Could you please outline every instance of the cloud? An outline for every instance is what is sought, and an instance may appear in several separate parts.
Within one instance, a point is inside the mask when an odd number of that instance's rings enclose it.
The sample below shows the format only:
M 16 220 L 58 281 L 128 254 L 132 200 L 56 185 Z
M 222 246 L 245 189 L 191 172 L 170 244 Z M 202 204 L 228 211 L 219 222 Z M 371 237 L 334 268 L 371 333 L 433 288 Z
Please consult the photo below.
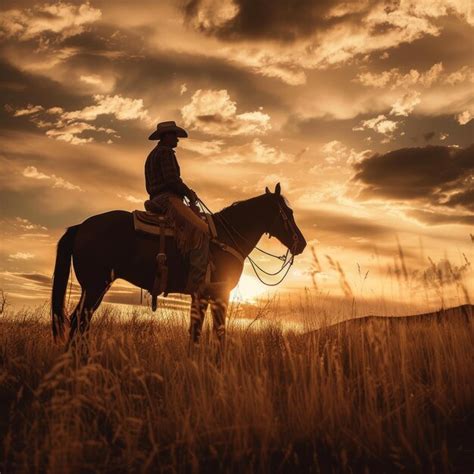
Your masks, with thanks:
M 197 153 L 201 155 L 208 156 L 215 155 L 221 152 L 224 141 L 222 140 L 200 140 L 189 138 L 185 140 L 180 141 L 180 147 L 187 150 Z
M 388 140 L 393 136 L 393 132 L 399 127 L 399 122 L 388 119 L 385 115 L 381 114 L 376 117 L 371 119 L 361 121 L 360 125 L 352 129 L 355 131 L 363 131 L 369 129 L 373 130 L 377 133 L 384 135 Z
M 344 144 L 337 140 L 333 140 L 321 146 L 321 150 L 325 156 L 325 161 L 330 164 L 334 164 L 340 162 L 345 156 L 347 152 L 347 148 Z
M 32 230 L 48 230 L 47 227 L 41 225 L 35 224 L 31 222 L 27 219 L 19 217 L 16 217 L 16 222 L 19 227 L 23 230 L 31 231 Z
M 276 147 L 266 144 L 260 138 L 255 138 L 250 142 L 241 145 L 225 146 L 224 140 L 211 140 L 207 141 L 192 139 L 188 139 L 180 141 L 180 146 L 185 149 L 204 156 L 211 158 L 213 162 L 226 164 L 235 163 L 249 163 L 276 164 L 289 163 L 297 159 L 297 155 L 304 153 L 304 149 L 297 154 L 289 154 Z
M 90 85 L 103 85 L 103 82 L 100 76 L 96 75 L 81 75 L 79 79 L 83 82 Z
M 295 86 L 305 84 L 308 79 L 304 69 L 313 69 L 317 67 L 310 64 L 309 58 L 305 56 L 306 52 L 302 51 L 294 52 L 299 48 L 296 46 L 290 47 L 281 45 L 277 46 L 262 46 L 261 48 L 251 44 L 247 45 L 243 44 L 238 47 L 232 46 L 225 47 L 221 49 L 222 56 L 229 59 L 241 67 L 244 67 L 255 73 L 266 77 L 277 78 L 286 83 Z
M 467 66 L 463 66 L 462 68 L 449 74 L 443 81 L 447 84 L 454 85 L 460 83 L 469 82 L 474 83 L 474 68 Z
M 112 96 L 108 95 L 94 95 L 93 98 L 96 103 L 95 105 L 88 106 L 80 110 L 62 113 L 62 118 L 66 120 L 84 120 L 91 121 L 102 115 L 112 115 L 118 120 L 134 120 L 138 119 L 147 121 L 151 121 L 148 112 L 144 107 L 142 99 L 135 99 L 124 97 L 117 95 Z
M 392 106 L 390 113 L 391 115 L 402 116 L 407 116 L 412 113 L 416 105 L 421 102 L 420 97 L 420 93 L 416 91 L 412 91 L 407 93 L 397 100 Z
M 407 74 L 402 74 L 398 68 L 393 68 L 388 71 L 384 71 L 379 73 L 375 72 L 365 72 L 357 75 L 356 81 L 367 87 L 384 88 L 389 87 L 390 89 L 411 88 L 416 85 L 425 87 L 429 87 L 440 79 L 443 71 L 443 67 L 442 63 L 435 63 L 430 69 L 423 73 L 421 73 L 415 69 L 411 69 Z M 450 76 L 449 76 L 445 77 L 446 82 Z
M 62 114 L 64 112 L 63 108 L 56 106 L 54 107 L 48 108 L 46 112 L 49 114 Z
M 42 106 L 39 105 L 35 106 L 31 104 L 28 104 L 25 108 L 21 109 L 14 110 L 11 106 L 7 105 L 5 107 L 6 110 L 12 112 L 15 117 L 33 115 L 44 110 Z
M 471 112 L 466 110 L 456 116 L 456 119 L 460 125 L 464 125 L 470 122 L 474 117 L 471 113 Z
M 462 1 L 434 2 L 427 0 L 416 2 L 409 1 L 388 3 L 381 0 L 371 2 L 319 1 L 305 0 L 292 4 L 282 0 L 253 2 L 248 0 L 225 1 L 227 15 L 218 14 L 208 6 L 214 3 L 207 0 L 192 0 L 187 3 L 185 10 L 188 23 L 202 33 L 225 40 L 230 46 L 220 49 L 218 53 L 261 75 L 278 78 L 291 85 L 306 83 L 306 70 L 321 69 L 350 62 L 356 58 L 397 47 L 404 43 L 411 43 L 426 36 L 439 36 L 443 30 L 439 19 L 452 14 L 472 25 L 473 20 L 466 3 Z M 435 68 L 430 74 L 436 75 L 439 71 Z M 424 80 L 433 80 L 428 74 Z
M 34 166 L 27 166 L 23 171 L 23 176 L 30 179 L 43 180 L 48 180 L 53 182 L 53 188 L 60 188 L 68 190 L 72 190 L 83 191 L 79 186 L 75 185 L 64 179 L 53 174 L 51 175 L 47 175 L 41 172 Z
M 429 132 L 427 132 L 423 134 L 423 137 L 427 143 L 428 142 L 430 141 L 435 137 L 436 133 L 433 131 Z
M 233 19 L 239 12 L 239 8 L 233 0 L 200 0 L 198 1 L 190 1 L 186 6 L 186 12 L 192 23 L 195 28 L 205 32 L 209 32 L 220 28 Z
M 331 1 L 325 0 L 316 3 L 310 0 L 299 1 L 296 8 L 288 7 L 287 3 L 280 1 L 267 1 L 253 2 L 246 0 L 226 0 L 221 2 L 213 0 L 192 0 L 187 3 L 185 10 L 187 18 L 193 27 L 204 33 L 227 39 L 239 40 L 249 38 L 268 38 L 286 41 L 291 41 L 300 36 L 308 35 L 313 31 L 325 26 L 324 15 L 330 12 Z
M 96 127 L 86 123 L 82 122 L 74 122 L 67 125 L 55 129 L 51 129 L 46 131 L 46 135 L 50 137 L 76 145 L 81 144 L 88 143 L 93 141 L 93 137 L 85 138 L 81 138 L 76 136 L 87 130 L 96 130 Z
M 336 234 L 342 236 L 346 243 L 348 235 L 354 238 L 369 238 L 369 239 L 393 236 L 394 232 L 393 227 L 382 223 L 378 220 L 353 214 L 352 209 L 347 209 L 341 208 L 337 210 L 331 209 L 327 209 L 319 203 L 319 205 L 304 209 L 298 209 L 298 223 L 302 228 L 311 229 L 318 234 L 319 237 L 326 236 L 326 241 L 328 236 Z M 309 195 L 306 204 L 316 201 L 310 200 Z M 374 246 L 373 240 L 370 245 Z
M 29 260 L 34 258 L 35 256 L 34 254 L 27 252 L 17 252 L 14 254 L 9 255 L 9 259 L 16 260 Z
M 355 81 L 367 87 L 383 89 L 378 95 L 382 98 L 386 97 L 386 101 L 393 96 L 392 91 L 397 91 L 400 95 L 395 102 L 391 102 L 392 107 L 389 114 L 399 116 L 409 116 L 418 104 L 422 104 L 417 108 L 418 114 L 439 115 L 447 113 L 463 112 L 467 107 L 470 111 L 472 99 L 470 91 L 474 82 L 474 69 L 467 66 L 464 66 L 457 70 L 449 73 L 445 71 L 442 62 L 435 64 L 424 72 L 420 72 L 415 68 L 406 73 L 402 73 L 398 68 L 393 68 L 387 71 L 377 72 L 366 72 L 358 74 Z
M 264 134 L 271 128 L 270 121 L 270 116 L 260 111 L 248 112 L 237 114 L 237 109 L 236 102 L 231 100 L 227 90 L 203 90 L 199 89 L 193 95 L 190 103 L 182 107 L 181 112 L 185 126 L 209 134 L 221 136 L 227 136 L 255 134 Z
M 413 210 L 409 209 L 405 211 L 406 216 L 412 217 L 418 221 L 430 225 L 452 225 L 456 224 L 463 225 L 474 225 L 474 216 L 472 213 L 464 214 L 447 212 L 446 209 L 438 211 L 417 209 Z
M 46 275 L 42 273 L 32 272 L 26 273 L 28 272 L 14 272 L 2 271 L 0 274 L 1 277 L 10 280 L 26 280 L 31 281 L 35 283 L 49 287 L 51 284 L 51 277 Z
M 252 142 L 237 146 L 229 147 L 213 157 L 214 161 L 222 163 L 251 163 L 274 164 L 288 163 L 292 161 L 295 156 L 284 152 L 274 147 L 264 143 L 256 137 Z
M 128 202 L 135 203 L 133 204 L 139 203 L 143 204 L 144 200 L 136 197 L 132 195 L 128 194 L 124 195 L 120 194 L 117 194 L 117 197 L 122 198 L 128 201 Z
M 94 95 L 93 99 L 96 103 L 95 105 L 87 106 L 82 109 L 73 111 L 65 111 L 62 107 L 56 106 L 45 109 L 41 106 L 28 105 L 27 109 L 14 109 L 11 105 L 5 109 L 16 117 L 26 115 L 30 116 L 30 120 L 39 128 L 49 129 L 44 133 L 50 137 L 75 145 L 86 144 L 94 141 L 93 137 L 78 137 L 85 131 L 103 132 L 107 135 L 114 135 L 118 137 L 117 133 L 114 129 L 106 127 L 100 127 L 87 123 L 97 120 L 100 116 L 109 115 L 120 121 L 137 120 L 142 120 L 148 125 L 152 123 L 148 111 L 144 108 L 142 99 L 134 99 L 117 95 Z M 111 140 L 107 137 L 108 143 Z
M 93 7 L 88 3 L 84 3 L 80 5 L 75 5 L 63 2 L 58 2 L 40 5 L 37 5 L 32 8 L 8 10 L 0 13 L 0 36 L 8 38 L 15 38 L 21 41 L 25 41 L 36 38 L 45 38 L 49 35 L 63 39 L 82 33 L 87 25 L 95 22 L 99 20 L 101 16 L 101 11 Z
M 320 148 L 325 158 L 325 161 L 330 165 L 343 164 L 347 164 L 351 165 L 359 162 L 370 155 L 373 154 L 371 150 L 365 150 L 361 152 L 357 152 L 352 148 L 350 149 L 340 141 L 336 140 L 329 141 Z M 318 164 L 309 171 L 317 172 L 321 169 Z
M 51 276 L 47 276 L 47 275 L 35 272 L 29 273 L 23 273 L 17 272 L 19 273 L 10 273 L 8 274 L 14 277 L 28 280 L 48 286 L 51 285 Z
M 474 186 L 472 188 L 454 193 L 450 195 L 448 199 L 444 204 L 451 207 L 458 207 L 465 208 L 473 212 L 474 212 Z
M 474 68 L 464 66 L 450 73 L 444 70 L 442 62 L 435 64 L 425 71 L 420 73 L 417 69 L 412 69 L 404 74 L 397 68 L 393 68 L 387 71 L 377 72 L 366 72 L 358 74 L 355 81 L 367 87 L 382 89 L 377 95 L 384 103 L 390 101 L 392 107 L 389 114 L 399 116 L 407 116 L 411 114 L 416 106 L 418 114 L 436 115 L 460 113 L 467 109 L 472 112 L 472 96 L 471 92 L 474 81 Z M 394 92 L 398 94 L 398 98 L 393 102 Z
M 45 174 L 38 171 L 36 167 L 32 166 L 27 166 L 23 171 L 23 176 L 29 178 L 41 180 L 46 179 L 50 179 L 51 177 Z
M 459 212 L 474 209 L 474 144 L 464 149 L 442 146 L 429 146 L 417 148 L 403 148 L 380 155 L 374 155 L 354 165 L 356 173 L 353 179 L 362 185 L 361 198 L 384 198 L 407 203 L 416 202 L 433 207 L 425 211 L 431 215 L 425 215 L 423 220 L 434 219 L 437 214 L 445 214 L 452 220 L 466 221 L 465 215 Z

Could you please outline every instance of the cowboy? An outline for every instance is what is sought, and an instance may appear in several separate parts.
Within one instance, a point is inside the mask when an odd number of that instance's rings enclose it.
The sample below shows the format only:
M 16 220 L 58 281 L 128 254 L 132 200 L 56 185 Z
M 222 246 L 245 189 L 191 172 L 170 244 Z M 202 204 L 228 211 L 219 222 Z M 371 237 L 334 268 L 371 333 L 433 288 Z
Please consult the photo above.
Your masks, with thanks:
M 190 294 L 198 292 L 204 285 L 209 253 L 209 232 L 207 224 L 198 216 L 197 199 L 197 194 L 182 181 L 180 174 L 180 168 L 173 149 L 177 147 L 180 138 L 188 137 L 187 132 L 173 121 L 158 123 L 156 130 L 149 136 L 149 140 L 159 140 L 158 144 L 149 154 L 145 164 L 145 172 L 146 188 L 155 211 L 160 211 L 167 215 L 171 221 L 175 223 L 177 244 L 181 251 L 189 256 L 190 267 L 185 292 Z M 190 208 L 183 201 L 184 196 L 190 200 Z

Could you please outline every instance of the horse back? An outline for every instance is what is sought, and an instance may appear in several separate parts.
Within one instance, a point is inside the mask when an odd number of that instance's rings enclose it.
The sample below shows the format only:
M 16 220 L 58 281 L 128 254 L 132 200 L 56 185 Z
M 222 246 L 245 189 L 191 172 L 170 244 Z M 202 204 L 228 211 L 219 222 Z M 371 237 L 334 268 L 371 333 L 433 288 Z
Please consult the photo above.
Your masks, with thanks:
M 74 246 L 74 260 L 75 268 L 87 268 L 100 274 L 113 271 L 114 278 L 121 278 L 148 290 L 152 288 L 156 270 L 156 257 L 159 252 L 159 236 L 135 231 L 133 213 L 126 211 L 117 210 L 96 215 L 87 219 L 80 225 Z M 187 272 L 188 264 L 185 258 L 178 251 L 173 236 L 166 236 L 165 251 L 169 268 L 168 279 L 168 286 L 173 288 L 181 286 Z

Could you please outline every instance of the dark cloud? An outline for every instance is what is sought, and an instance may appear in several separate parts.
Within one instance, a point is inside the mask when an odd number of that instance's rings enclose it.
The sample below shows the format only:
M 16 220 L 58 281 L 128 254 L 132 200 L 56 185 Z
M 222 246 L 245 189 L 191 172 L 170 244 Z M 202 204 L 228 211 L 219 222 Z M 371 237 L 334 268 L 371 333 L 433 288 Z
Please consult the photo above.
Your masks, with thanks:
M 382 155 L 374 155 L 354 165 L 356 174 L 354 178 L 365 185 L 364 194 L 368 196 L 382 196 L 395 199 L 410 199 L 430 197 L 433 203 L 439 204 L 445 193 L 464 185 L 467 180 L 474 170 L 474 144 L 465 149 L 459 149 L 442 146 L 429 146 L 417 148 L 404 148 L 392 151 Z
M 472 27 L 463 19 L 452 15 L 435 20 L 440 29 L 440 35 L 426 35 L 412 42 L 401 43 L 398 47 L 390 49 L 388 56 L 381 56 L 379 51 L 372 54 L 370 68 L 372 72 L 379 72 L 393 68 L 397 68 L 407 72 L 411 69 L 426 70 L 436 63 L 442 62 L 446 70 L 455 70 L 465 65 L 467 58 L 473 58 L 474 52 L 474 43 L 472 39 Z
M 145 35 L 151 33 L 151 28 L 143 27 L 132 29 L 117 29 L 116 25 L 102 23 L 98 23 L 89 29 L 78 34 L 67 38 L 62 42 L 62 46 L 72 48 L 83 53 L 87 53 L 91 55 L 114 57 L 110 53 L 116 53 L 115 57 L 130 56 L 140 54 L 146 54 Z
M 133 34 L 127 31 L 122 34 L 113 35 L 113 40 L 108 40 L 112 35 L 107 26 L 96 25 L 94 29 L 67 39 L 65 44 L 76 51 L 61 62 L 61 67 L 75 83 L 75 94 L 83 97 L 82 103 L 78 104 L 80 97 L 76 97 L 74 108 L 78 109 L 87 105 L 86 100 L 90 101 L 90 90 L 77 78 L 87 75 L 96 75 L 114 82 L 114 94 L 143 99 L 146 107 L 162 114 L 164 109 L 174 108 L 177 119 L 181 116 L 176 104 L 188 102 L 192 93 L 198 89 L 228 90 L 231 97 L 243 108 L 261 106 L 268 110 L 287 110 L 288 105 L 284 96 L 278 88 L 282 86 L 270 78 L 251 75 L 236 64 L 226 59 L 173 51 L 150 51 L 141 34 Z M 73 109 L 69 104 L 70 100 L 55 103 L 66 109 Z M 181 97 L 180 89 L 183 84 L 187 85 L 188 92 Z M 127 130 L 121 130 L 121 136 L 127 139 Z M 50 92 L 47 97 L 55 96 Z
M 416 219 L 419 221 L 429 225 L 446 225 L 453 224 L 470 225 L 474 225 L 474 215 L 470 214 L 464 214 L 456 215 L 439 212 L 422 210 L 415 210 L 406 212 L 407 215 Z
M 397 144 L 400 148 L 409 147 L 413 147 L 414 145 L 425 146 L 428 137 L 431 145 L 437 144 L 445 146 L 456 145 L 466 149 L 472 142 L 472 138 L 474 135 L 474 120 L 462 126 L 455 120 L 453 115 L 444 115 L 430 116 L 418 114 L 414 114 L 408 117 L 404 117 L 404 123 L 403 128 L 406 132 L 404 136 L 397 137 Z M 430 135 L 435 131 L 435 136 Z M 430 129 L 430 133 L 425 131 Z M 386 148 L 390 147 L 389 143 Z
M 336 16 L 327 14 L 338 6 L 344 7 L 343 1 L 339 3 L 329 0 L 320 0 L 316 2 L 312 0 L 238 0 L 234 2 L 238 10 L 236 15 L 227 21 L 223 22 L 218 18 L 214 19 L 209 11 L 201 8 L 204 2 L 200 0 L 190 0 L 185 7 L 185 13 L 188 20 L 192 21 L 199 30 L 205 33 L 215 35 L 223 39 L 231 40 L 252 39 L 273 39 L 281 41 L 293 41 L 299 38 L 308 36 L 337 24 L 350 21 L 356 21 L 368 10 L 360 8 L 358 12 L 342 11 Z M 210 18 L 201 19 L 203 12 Z M 374 3 L 369 1 L 368 5 Z
M 356 171 L 354 179 L 363 185 L 361 196 L 365 198 L 382 197 L 399 201 L 414 201 L 451 210 L 455 208 L 465 213 L 458 215 L 448 214 L 440 218 L 440 212 L 424 212 L 416 214 L 424 221 L 432 223 L 436 220 L 440 223 L 457 222 L 472 222 L 471 216 L 465 214 L 466 210 L 471 212 L 474 207 L 473 203 L 474 191 L 472 187 L 472 176 L 474 172 L 474 144 L 464 149 L 460 149 L 444 146 L 429 146 L 417 148 L 403 148 L 380 155 L 374 155 L 353 166 Z
M 423 134 L 423 138 L 428 142 L 432 140 L 436 134 L 436 132 L 430 131 L 432 132 L 427 132 Z
M 168 105 L 172 100 L 175 105 L 179 99 L 179 88 L 181 84 L 186 83 L 190 92 L 182 98 L 183 104 L 190 101 L 189 94 L 198 89 L 228 90 L 232 100 L 236 100 L 240 107 L 245 108 L 262 106 L 266 109 L 279 109 L 284 110 L 287 105 L 283 96 L 269 86 L 271 79 L 252 76 L 234 64 L 221 59 L 192 55 L 184 53 L 158 53 L 152 56 L 114 60 L 114 67 L 117 74 L 121 79 L 117 84 L 117 90 L 126 95 L 139 95 L 151 103 Z
M 290 114 L 282 130 L 286 133 L 297 136 L 306 141 L 313 137 L 321 141 L 339 140 L 347 146 L 359 149 L 373 148 L 375 142 L 380 153 L 385 153 L 393 150 L 393 142 L 381 143 L 373 141 L 367 142 L 365 133 L 356 134 L 351 131 L 363 121 L 374 118 L 375 113 L 364 113 L 352 118 L 343 120 L 326 117 L 312 117 L 302 118 L 295 114 Z M 436 131 L 436 136 L 431 139 L 431 144 L 437 144 L 445 146 L 454 145 L 464 148 L 471 144 L 474 133 L 474 119 L 461 127 L 452 115 L 443 114 L 437 116 L 413 115 L 403 118 L 402 130 L 406 133 L 396 137 L 397 146 L 401 148 L 410 148 L 416 145 L 426 146 L 426 130 Z M 376 138 L 377 134 L 370 130 L 372 138 Z
M 469 210 L 474 212 L 474 188 L 467 189 L 469 190 L 453 193 L 455 194 L 451 195 L 445 205 L 452 206 L 458 206 L 463 207 Z
M 29 103 L 35 105 L 39 104 L 46 108 L 61 105 L 67 108 L 76 109 L 84 107 L 89 99 L 85 99 L 76 95 L 75 92 L 57 82 L 45 77 L 22 71 L 0 58 L 0 91 L 2 95 L 2 105 L 0 108 L 0 126 L 3 132 L 7 129 L 17 130 L 22 129 L 30 131 L 36 130 L 35 125 L 27 120 L 22 120 L 12 119 L 12 115 L 3 107 L 7 104 L 16 108 L 24 107 Z
M 5 104 L 9 104 L 14 108 L 23 108 L 29 103 L 47 108 L 60 105 L 65 111 L 78 110 L 90 105 L 92 92 L 106 94 L 111 86 L 113 93 L 127 97 L 143 99 L 145 108 L 149 109 L 152 116 L 173 108 L 174 119 L 179 120 L 180 114 L 177 104 L 189 101 L 189 95 L 197 89 L 226 89 L 242 108 L 258 105 L 270 109 L 286 110 L 286 104 L 281 93 L 271 90 L 272 79 L 254 77 L 225 58 L 217 58 L 180 52 L 150 50 L 147 39 L 153 32 L 150 27 L 142 26 L 132 29 L 122 29 L 100 22 L 87 30 L 63 40 L 61 44 L 62 50 L 68 50 L 67 56 L 54 66 L 58 73 L 59 82 L 46 78 L 42 75 L 24 72 L 3 59 L 0 63 L 0 86 Z M 117 130 L 123 141 L 130 143 L 137 142 L 138 132 L 132 123 L 107 123 L 109 117 L 100 117 L 94 124 L 100 127 L 110 127 Z M 24 129 L 31 132 L 42 133 L 31 121 L 32 116 L 19 120 L 13 119 L 2 107 L 0 111 L 0 123 L 2 129 Z M 37 46 L 34 40 L 20 43 L 9 40 L 11 49 L 19 56 L 27 57 Z M 88 75 L 100 81 L 98 89 L 83 81 Z M 183 84 L 187 84 L 188 94 L 180 97 L 180 89 Z M 87 131 L 82 136 L 96 138 L 93 131 Z M 60 51 L 49 50 L 48 55 L 60 55 Z M 5 51 L 0 50 L 0 58 L 5 55 Z
M 284 107 L 285 103 L 280 91 L 272 92 L 267 84 L 275 82 L 265 77 L 254 77 L 234 63 L 224 58 L 218 58 L 207 55 L 190 54 L 185 51 L 150 50 L 148 38 L 157 32 L 152 27 L 144 25 L 130 29 L 118 29 L 114 26 L 101 22 L 86 31 L 63 40 L 62 46 L 73 49 L 74 53 L 62 62 L 62 68 L 70 70 L 73 77 L 82 74 L 113 75 L 117 80 L 115 84 L 115 93 L 140 97 L 149 102 L 154 101 L 167 105 L 172 99 L 176 104 L 181 84 L 186 83 L 190 91 L 209 88 L 216 89 L 227 88 L 243 107 L 257 104 L 266 107 Z

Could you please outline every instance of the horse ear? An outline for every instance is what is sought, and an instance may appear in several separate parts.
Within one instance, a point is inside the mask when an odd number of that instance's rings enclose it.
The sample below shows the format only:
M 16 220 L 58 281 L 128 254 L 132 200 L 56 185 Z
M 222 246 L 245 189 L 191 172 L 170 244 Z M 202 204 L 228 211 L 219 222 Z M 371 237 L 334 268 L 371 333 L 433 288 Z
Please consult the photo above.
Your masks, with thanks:
M 275 194 L 280 195 L 281 193 L 281 188 L 280 183 L 277 183 L 276 187 L 275 188 Z
M 265 187 L 265 192 L 266 194 L 270 194 L 271 193 L 269 189 L 267 188 L 269 187 Z

